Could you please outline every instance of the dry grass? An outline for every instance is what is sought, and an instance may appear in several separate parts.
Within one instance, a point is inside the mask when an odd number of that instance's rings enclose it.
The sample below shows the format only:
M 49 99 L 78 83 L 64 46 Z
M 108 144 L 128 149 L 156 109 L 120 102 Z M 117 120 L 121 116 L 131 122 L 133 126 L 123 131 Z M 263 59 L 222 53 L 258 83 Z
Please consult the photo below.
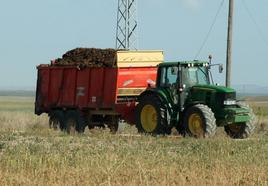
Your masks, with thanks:
M 268 185 L 268 131 L 267 126 L 268 120 L 264 115 L 260 116 L 256 132 L 249 140 L 235 140 L 229 139 L 220 128 L 216 137 L 209 139 L 175 138 L 143 136 L 135 136 L 137 130 L 133 127 L 122 126 L 121 133 L 135 135 L 112 135 L 106 130 L 99 130 L 87 131 L 84 135 L 76 136 L 69 136 L 61 132 L 48 129 L 46 116 L 39 117 L 33 116 L 33 99 L 10 98 L 6 99 L 0 97 L 0 185 Z

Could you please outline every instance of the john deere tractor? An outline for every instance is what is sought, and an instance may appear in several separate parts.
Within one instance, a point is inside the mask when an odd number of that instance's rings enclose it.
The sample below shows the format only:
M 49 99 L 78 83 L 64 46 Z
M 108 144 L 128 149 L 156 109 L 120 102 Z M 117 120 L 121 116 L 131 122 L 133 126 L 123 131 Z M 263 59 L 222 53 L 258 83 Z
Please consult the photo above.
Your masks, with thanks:
M 246 105 L 242 104 L 236 100 L 236 92 L 234 89 L 212 84 L 212 78 L 210 70 L 211 66 L 210 62 L 194 61 L 188 61 L 186 62 L 177 62 L 163 63 L 158 66 L 158 71 L 156 87 L 150 87 L 139 96 L 136 112 L 136 126 L 139 132 L 157 135 L 163 135 L 170 134 L 174 126 L 181 134 L 196 137 L 210 137 L 214 135 L 217 127 L 222 126 L 230 137 L 235 138 L 246 138 L 250 136 L 254 129 L 254 115 L 251 109 Z M 219 65 L 220 72 L 222 72 L 222 65 Z

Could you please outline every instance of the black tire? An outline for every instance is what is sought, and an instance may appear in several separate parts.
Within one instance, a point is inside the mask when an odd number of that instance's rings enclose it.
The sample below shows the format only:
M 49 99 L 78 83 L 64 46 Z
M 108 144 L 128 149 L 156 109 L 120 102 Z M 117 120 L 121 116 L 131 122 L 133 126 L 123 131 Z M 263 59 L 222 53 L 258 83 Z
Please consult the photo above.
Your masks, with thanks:
M 185 130 L 184 126 L 180 123 L 175 127 L 177 131 L 180 135 L 185 136 Z
M 190 136 L 192 136 L 198 138 L 206 138 L 214 136 L 217 128 L 216 121 L 214 114 L 211 109 L 207 106 L 202 104 L 198 104 L 193 106 L 186 110 L 183 120 L 183 128 L 185 129 L 185 133 Z
M 52 111 L 49 115 L 49 127 L 54 129 L 55 130 L 59 129 L 63 131 L 66 128 L 64 120 L 64 112 L 60 110 L 56 110 Z
M 86 123 L 84 118 L 80 112 L 75 110 L 70 110 L 72 111 L 67 111 L 65 119 L 66 131 L 68 134 L 83 133 L 85 131 Z
M 171 133 L 171 129 L 168 125 L 168 114 L 166 106 L 162 102 L 160 98 L 156 95 L 144 95 L 146 96 L 142 97 L 138 105 L 137 106 L 135 115 L 136 121 L 136 129 L 137 127 L 139 133 L 144 133 L 156 135 L 162 135 L 169 134 Z M 152 112 L 154 113 L 150 113 L 150 109 Z M 146 114 L 147 110 L 149 114 Z
M 109 125 L 108 126 L 110 130 L 110 131 L 112 134 L 116 134 L 118 130 L 119 124 L 119 117 L 117 116 L 111 116 L 111 121 Z
M 254 132 L 255 126 L 255 114 L 254 114 L 252 109 L 247 105 L 243 103 L 239 102 L 238 105 L 240 108 L 244 108 L 249 110 L 250 118 L 250 120 L 249 121 L 245 123 L 235 124 L 228 125 L 224 127 L 226 134 L 232 138 L 237 139 L 243 139 L 247 138 Z
M 104 123 L 104 117 L 101 115 L 92 115 L 88 117 L 86 117 L 86 125 L 87 125 L 89 130 L 95 129 L 96 128 L 101 129 L 105 129 L 106 127 Z

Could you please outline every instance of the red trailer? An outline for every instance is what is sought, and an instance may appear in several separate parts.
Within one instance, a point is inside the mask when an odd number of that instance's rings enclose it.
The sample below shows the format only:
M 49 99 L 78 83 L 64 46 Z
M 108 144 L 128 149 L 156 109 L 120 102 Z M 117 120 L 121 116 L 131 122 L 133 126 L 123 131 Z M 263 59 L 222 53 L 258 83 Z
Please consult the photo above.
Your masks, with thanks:
M 54 127 L 58 126 L 63 130 L 71 131 L 83 132 L 86 125 L 90 128 L 97 126 L 103 126 L 107 125 L 114 133 L 118 128 L 118 123 L 120 119 L 125 121 L 130 124 L 134 124 L 134 113 L 137 97 L 149 86 L 155 86 L 157 70 L 157 65 L 163 61 L 163 51 L 119 51 L 117 54 L 117 65 L 113 67 L 107 67 L 79 68 L 76 66 L 63 66 L 41 65 L 37 66 L 38 72 L 37 89 L 36 94 L 35 113 L 39 115 L 46 112 L 50 118 L 50 125 Z

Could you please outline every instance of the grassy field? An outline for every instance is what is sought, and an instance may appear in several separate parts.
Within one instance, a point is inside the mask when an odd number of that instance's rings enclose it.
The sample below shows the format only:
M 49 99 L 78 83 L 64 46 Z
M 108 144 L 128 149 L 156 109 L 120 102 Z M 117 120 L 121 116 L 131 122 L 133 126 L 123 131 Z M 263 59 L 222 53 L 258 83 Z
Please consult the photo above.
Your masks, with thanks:
M 33 99 L 29 97 L 25 98 L 19 97 L 0 97 L 0 185 L 268 185 L 268 102 L 264 100 L 249 100 L 249 104 L 253 107 L 258 116 L 256 132 L 249 140 L 233 140 L 227 137 L 220 127 L 216 136 L 210 139 L 202 139 L 182 138 L 178 136 L 164 137 L 138 136 L 135 127 L 121 125 L 119 134 L 113 135 L 107 130 L 97 130 L 87 131 L 84 135 L 70 136 L 60 132 L 49 129 L 46 115 L 38 117 L 33 114 Z

